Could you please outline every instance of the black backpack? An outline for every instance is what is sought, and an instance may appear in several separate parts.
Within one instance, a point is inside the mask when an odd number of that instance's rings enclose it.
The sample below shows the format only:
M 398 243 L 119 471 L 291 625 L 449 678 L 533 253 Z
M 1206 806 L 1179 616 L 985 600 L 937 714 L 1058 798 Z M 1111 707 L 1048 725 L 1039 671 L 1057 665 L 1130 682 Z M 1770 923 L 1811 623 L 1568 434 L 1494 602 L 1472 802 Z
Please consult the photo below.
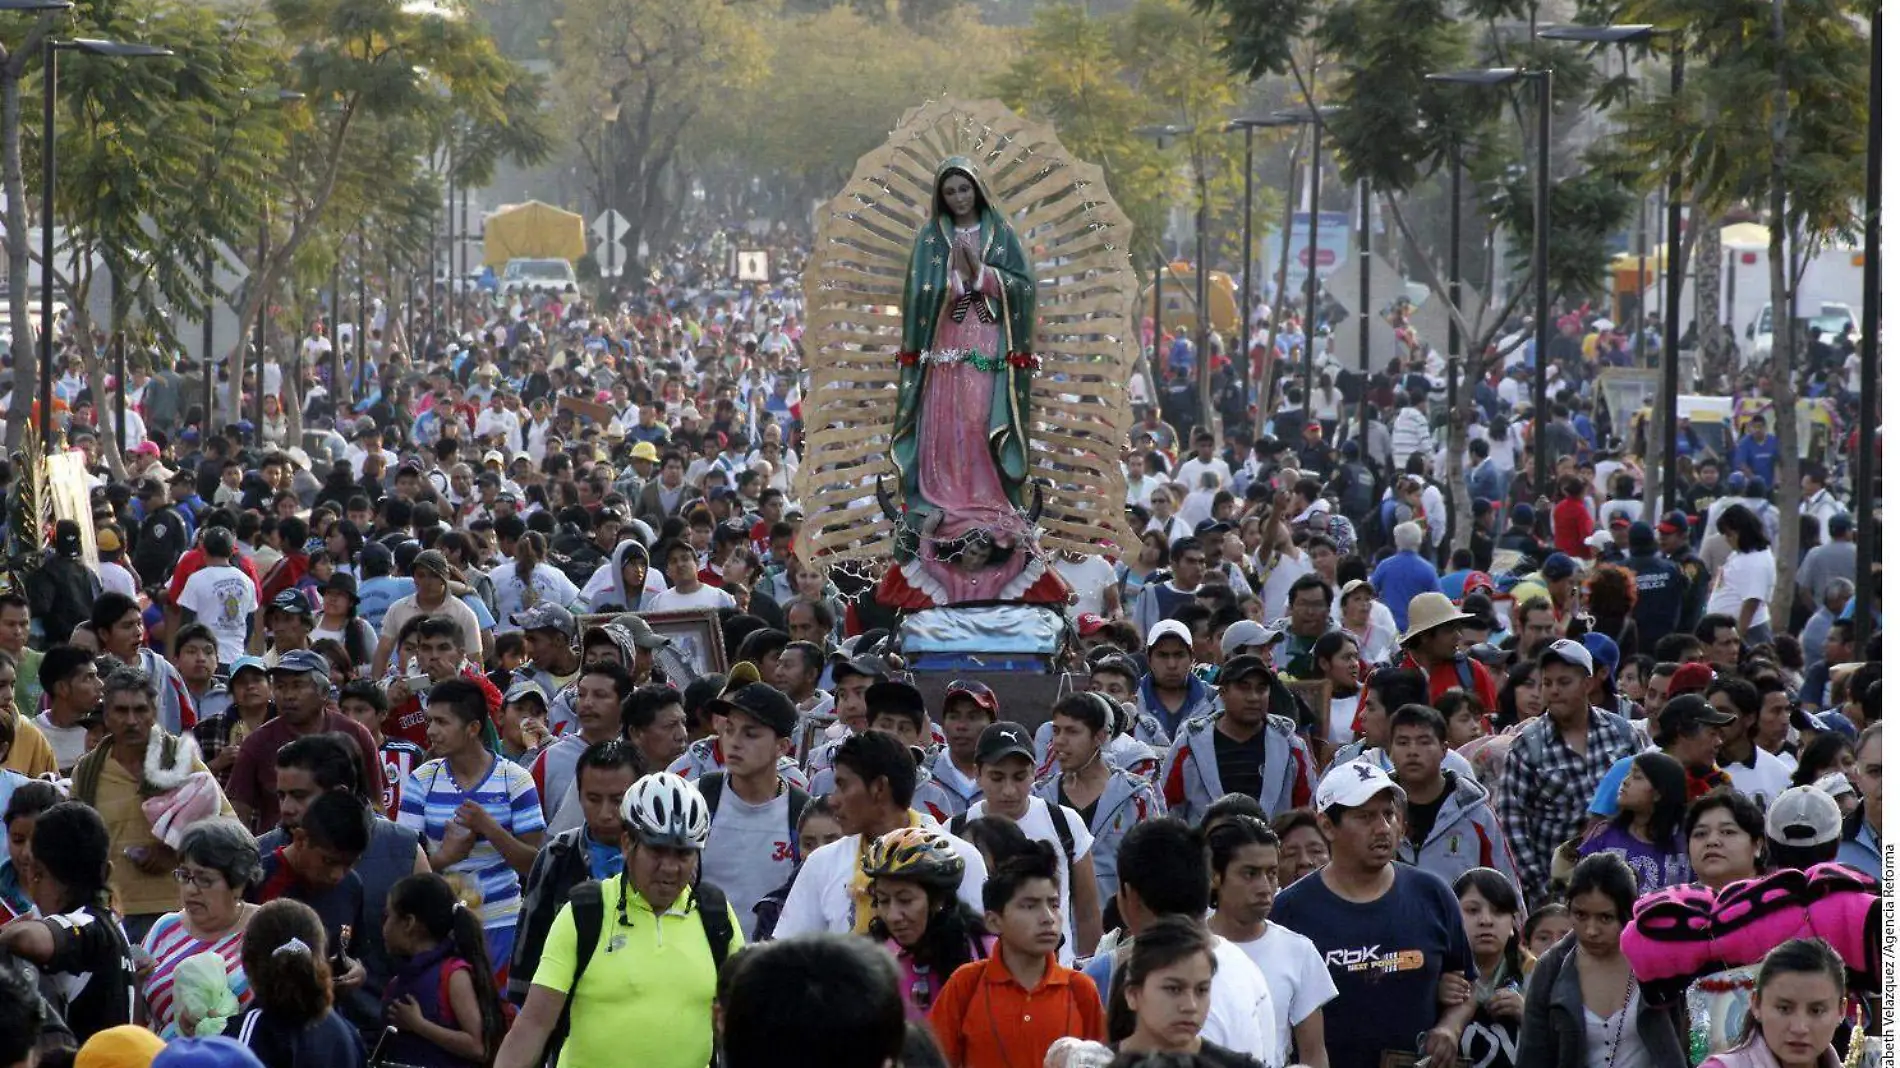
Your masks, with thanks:
M 604 926 L 605 905 L 601 882 L 589 879 L 572 888 L 568 896 L 577 932 L 577 962 L 566 1000 L 545 1047 L 542 1064 L 556 1064 L 571 1029 L 571 1011 L 576 993 L 597 946 Z M 722 890 L 710 884 L 702 883 L 694 889 L 694 911 L 698 913 L 710 949 L 715 972 L 724 966 L 734 934 L 728 901 Z
M 138 527 L 131 564 L 143 583 L 154 584 L 167 577 L 190 546 L 185 520 L 174 506 L 167 505 L 148 514 Z

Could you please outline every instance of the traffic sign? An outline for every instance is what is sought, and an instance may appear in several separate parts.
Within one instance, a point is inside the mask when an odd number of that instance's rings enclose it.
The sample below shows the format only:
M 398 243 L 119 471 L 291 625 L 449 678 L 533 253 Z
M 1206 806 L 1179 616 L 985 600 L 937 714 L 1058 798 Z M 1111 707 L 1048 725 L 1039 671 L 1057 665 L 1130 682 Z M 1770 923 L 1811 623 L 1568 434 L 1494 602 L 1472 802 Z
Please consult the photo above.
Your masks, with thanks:
M 607 209 L 597 216 L 590 227 L 590 232 L 603 241 L 614 239 L 629 232 L 629 225 L 626 219 L 613 209 Z
M 598 267 L 604 277 L 619 277 L 624 272 L 630 257 L 617 236 L 613 243 L 602 242 L 594 248 L 593 256 Z

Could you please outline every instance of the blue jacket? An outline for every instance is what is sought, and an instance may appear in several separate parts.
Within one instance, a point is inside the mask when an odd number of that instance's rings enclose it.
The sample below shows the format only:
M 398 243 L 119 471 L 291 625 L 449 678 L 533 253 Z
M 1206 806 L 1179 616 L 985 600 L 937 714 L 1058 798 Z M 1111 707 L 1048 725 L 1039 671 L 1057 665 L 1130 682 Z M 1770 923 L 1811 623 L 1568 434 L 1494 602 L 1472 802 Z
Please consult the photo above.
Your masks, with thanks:
M 1864 809 L 1855 812 L 1846 822 L 1843 828 L 1843 837 L 1838 850 L 1836 861 L 1870 876 L 1877 880 L 1882 878 L 1882 866 L 1879 837 L 1872 826 L 1865 820 Z
M 1090 850 L 1102 903 L 1112 900 L 1120 885 L 1115 855 L 1123 838 L 1137 823 L 1165 812 L 1151 783 L 1127 770 L 1112 769 L 1108 783 L 1095 805 L 1088 828 L 1096 843 Z M 1060 770 L 1038 779 L 1032 793 L 1053 807 L 1060 803 Z
M 1438 587 L 1438 574 L 1432 564 L 1416 552 L 1401 551 L 1381 562 L 1371 574 L 1370 581 L 1380 599 L 1391 610 L 1396 625 L 1402 634 L 1408 629 L 1409 603 L 1418 594 L 1436 591 Z
M 1150 717 L 1160 725 L 1168 742 L 1172 742 L 1184 724 L 1193 719 L 1212 713 L 1216 709 L 1217 695 L 1213 687 L 1193 674 L 1189 675 L 1187 682 L 1188 696 L 1178 714 L 1169 712 L 1159 699 L 1154 688 L 1153 677 L 1151 673 L 1142 678 L 1136 694 L 1137 718 Z

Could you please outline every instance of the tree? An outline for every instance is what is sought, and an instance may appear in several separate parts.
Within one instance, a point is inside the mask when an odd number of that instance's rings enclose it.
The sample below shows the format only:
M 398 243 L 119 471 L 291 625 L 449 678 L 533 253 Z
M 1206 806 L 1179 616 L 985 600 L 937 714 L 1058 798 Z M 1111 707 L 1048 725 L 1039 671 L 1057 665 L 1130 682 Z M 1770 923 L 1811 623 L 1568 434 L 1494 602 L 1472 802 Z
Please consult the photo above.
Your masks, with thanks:
M 738 185 L 731 202 L 757 211 L 761 205 L 750 187 L 753 178 L 770 198 L 802 214 L 813 202 L 830 197 L 849 177 L 859 157 L 877 147 L 906 111 L 934 95 L 986 95 L 988 85 L 1003 68 L 1012 49 L 1004 32 L 982 25 L 966 5 L 948 10 L 923 34 L 892 17 L 870 15 L 843 3 L 814 14 L 786 14 L 770 24 L 763 76 L 702 118 L 681 151 L 705 180 L 725 176 Z
M 675 224 L 684 183 L 677 171 L 682 152 L 709 105 L 750 88 L 764 76 L 767 47 L 762 25 L 771 10 L 760 0 L 680 4 L 674 0 L 561 0 L 552 49 L 558 69 L 556 83 L 563 111 L 572 118 L 568 129 L 594 182 L 598 202 L 620 210 L 628 220 L 627 248 L 667 238 Z M 616 121 L 603 123 L 602 112 L 618 108 Z
M 1782 518 L 1777 547 L 1778 578 L 1771 613 L 1776 625 L 1787 625 L 1799 552 L 1798 523 L 1801 432 L 1797 421 L 1792 298 L 1808 259 L 1822 243 L 1859 236 L 1868 121 L 1868 41 L 1855 16 L 1868 14 L 1865 5 L 1843 6 L 1816 0 L 1635 0 L 1612 6 L 1611 14 L 1675 26 L 1687 53 L 1700 59 L 1679 97 L 1632 104 L 1626 116 L 1632 131 L 1629 150 L 1682 168 L 1687 198 L 1698 214 L 1716 221 L 1740 204 L 1765 208 L 1769 221 L 1773 348 L 1771 388 L 1780 453 L 1777 464 L 1776 501 Z
M 1293 0 L 1262 7 L 1247 0 L 1198 0 L 1204 10 L 1234 30 L 1227 58 L 1236 69 L 1254 73 L 1288 70 L 1298 43 L 1308 34 L 1320 54 L 1326 99 L 1342 109 L 1327 120 L 1327 133 L 1347 180 L 1368 180 L 1402 239 L 1417 277 L 1444 306 L 1465 347 L 1458 377 L 1470 383 L 1492 372 L 1509 350 L 1496 346 L 1530 290 L 1527 251 L 1532 247 L 1531 168 L 1536 133 L 1535 88 L 1524 86 L 1500 97 L 1480 89 L 1428 82 L 1429 73 L 1472 66 L 1510 66 L 1549 71 L 1559 110 L 1588 98 L 1597 81 L 1587 61 L 1575 51 L 1505 31 L 1506 23 L 1537 23 L 1537 8 L 1526 0 L 1465 0 L 1449 6 L 1436 0 L 1341 0 L 1324 9 Z M 1551 226 L 1554 293 L 1587 297 L 1601 289 L 1608 240 L 1634 207 L 1625 169 L 1604 167 L 1593 153 L 1571 161 L 1554 152 Z M 1502 281 L 1487 272 L 1481 277 L 1474 314 L 1452 302 L 1441 252 L 1423 245 L 1407 210 L 1418 203 L 1408 195 L 1455 157 L 1470 175 L 1472 188 L 1493 190 L 1480 221 L 1493 237 L 1507 237 L 1519 254 L 1514 278 Z M 1447 428 L 1447 475 L 1457 516 L 1469 514 L 1461 463 L 1467 407 L 1454 404 Z M 1423 205 L 1429 212 L 1440 208 L 1435 199 Z

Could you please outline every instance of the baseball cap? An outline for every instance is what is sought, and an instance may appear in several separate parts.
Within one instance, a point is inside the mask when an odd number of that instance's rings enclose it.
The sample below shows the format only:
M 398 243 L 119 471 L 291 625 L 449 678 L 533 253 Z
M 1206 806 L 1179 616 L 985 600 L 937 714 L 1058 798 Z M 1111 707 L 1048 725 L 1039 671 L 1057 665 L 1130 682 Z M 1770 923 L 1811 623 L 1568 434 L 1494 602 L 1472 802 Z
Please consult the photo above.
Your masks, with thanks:
M 1842 816 L 1837 802 L 1827 793 L 1812 784 L 1788 788 L 1769 807 L 1766 820 L 1766 833 L 1769 840 L 1785 846 L 1808 847 L 1838 840 L 1842 832 Z
M 1597 632 L 1589 632 L 1584 635 L 1581 641 L 1591 656 L 1594 664 L 1606 668 L 1610 675 L 1615 676 L 1620 663 L 1620 651 L 1615 641 L 1608 636 Z
M 1146 637 L 1144 648 L 1151 649 L 1161 640 L 1171 637 L 1177 639 L 1191 649 L 1193 644 L 1192 635 L 1185 623 L 1173 619 L 1159 620 L 1151 627 Z
M 1211 518 L 1207 518 L 1197 523 L 1194 529 L 1194 533 L 1197 538 L 1213 533 L 1226 533 L 1232 529 L 1231 525 L 1222 520 Z
M 328 679 L 331 668 L 328 659 L 312 650 L 300 649 L 285 652 L 275 667 L 270 670 L 272 674 L 318 674 Z
M 1006 721 L 994 723 L 985 728 L 976 745 L 975 760 L 978 765 L 992 764 L 1011 756 L 1020 756 L 1034 764 L 1035 756 L 1030 744 L 1030 734 L 1026 728 L 1018 724 Z
M 93 1033 L 79 1050 L 73 1062 L 75 1068 L 148 1068 L 157 1056 L 165 1050 L 165 1043 L 153 1032 L 145 1028 L 132 1025 L 121 1025 Z
M 551 706 L 551 701 L 545 688 L 537 681 L 530 679 L 519 679 L 510 684 L 504 694 L 504 704 L 510 703 L 529 698 L 538 699 L 545 709 Z
M 993 717 L 1000 712 L 1000 703 L 992 689 L 982 682 L 973 680 L 955 679 L 947 686 L 944 699 L 946 706 L 952 697 L 965 696 L 990 713 Z M 869 698 L 867 690 L 867 703 Z
M 1664 515 L 1656 527 L 1657 533 L 1670 534 L 1682 534 L 1687 532 L 1689 528 L 1689 522 L 1685 513 L 1680 510 L 1673 510 Z
M 155 442 L 148 440 L 142 442 L 131 450 L 133 455 L 146 456 L 159 456 L 161 452 L 160 448 Z
M 1462 591 L 1463 596 L 1468 596 L 1481 588 L 1488 593 L 1496 593 L 1497 587 L 1495 579 L 1487 572 L 1474 570 L 1468 574 L 1463 582 Z
M 635 647 L 651 651 L 672 645 L 672 638 L 656 633 L 647 620 L 635 613 L 624 613 L 614 618 L 613 623 L 625 629 L 632 637 Z M 590 627 L 589 631 L 596 629 Z
M 493 464 L 505 466 L 506 459 L 503 453 L 499 450 L 495 450 L 491 449 L 484 453 L 482 460 L 483 465 Z
M 118 531 L 114 527 L 107 526 L 97 530 L 95 536 L 96 547 L 100 553 L 114 553 L 123 550 L 123 543 Z
M 1587 673 L 1594 672 L 1594 661 L 1588 649 L 1578 641 L 1567 639 L 1556 639 L 1542 653 L 1538 661 L 1540 668 L 1554 660 L 1582 668 Z
M 1645 550 L 1653 548 L 1656 544 L 1656 533 L 1655 528 L 1645 521 L 1638 520 L 1629 525 L 1628 534 L 1628 541 L 1632 549 Z
M 238 658 L 232 663 L 228 678 L 234 680 L 244 670 L 255 670 L 268 675 L 269 671 L 265 663 L 260 657 L 245 655 Z
M 1109 621 L 1099 615 L 1092 613 L 1085 613 L 1078 616 L 1076 620 L 1076 625 L 1078 633 L 1083 636 L 1090 636 L 1099 632 L 1109 625 Z
M 1315 795 L 1315 807 L 1322 812 L 1337 806 L 1350 808 L 1365 804 L 1382 793 L 1391 793 L 1397 802 L 1404 803 L 1406 796 L 1402 788 L 1384 771 L 1372 763 L 1361 760 L 1354 760 L 1338 766 L 1324 776 Z
M 1855 791 L 1853 786 L 1844 773 L 1834 772 L 1823 776 L 1815 781 L 1815 787 L 1833 798 L 1838 799 L 1842 797 L 1854 795 Z
M 1230 624 L 1223 633 L 1220 644 L 1221 655 L 1224 661 L 1231 659 L 1239 649 L 1268 645 L 1271 635 L 1264 626 L 1252 620 L 1244 619 Z
M 832 677 L 834 688 L 847 675 L 854 675 L 880 681 L 888 676 L 888 670 L 875 655 L 865 654 L 855 657 L 835 653 L 832 662 Z
M 1714 672 L 1709 665 L 1698 662 L 1684 663 L 1670 678 L 1665 695 L 1666 699 L 1672 699 L 1680 695 L 1688 694 L 1699 695 L 1704 691 L 1713 678 Z
M 1574 576 L 1579 569 L 1575 559 L 1561 552 L 1552 552 L 1545 560 L 1540 572 L 1547 580 L 1560 581 Z
M 539 630 L 555 630 L 572 640 L 576 635 L 577 627 L 572 613 L 560 605 L 544 601 L 529 608 L 512 613 L 512 621 L 524 631 Z
M 293 589 L 282 590 L 273 597 L 270 606 L 273 610 L 309 616 L 313 615 L 312 607 L 308 596 L 300 589 Z
M 752 682 L 723 694 L 708 703 L 708 709 L 728 715 L 735 711 L 745 713 L 772 730 L 779 737 L 788 738 L 796 728 L 798 714 L 790 698 L 775 688 L 763 682 Z
M 1222 666 L 1216 681 L 1216 685 L 1223 686 L 1240 681 L 1249 675 L 1262 674 L 1272 678 L 1273 669 L 1257 655 L 1245 654 L 1231 658 Z
M 262 1062 L 250 1049 L 233 1039 L 220 1035 L 202 1038 L 178 1038 L 165 1045 L 150 1063 L 151 1068 L 263 1068 Z
M 1668 699 L 1658 713 L 1658 719 L 1661 730 L 1667 730 L 1671 725 L 1678 729 L 1705 726 L 1725 726 L 1735 721 L 1736 716 L 1719 710 L 1698 693 L 1685 693 Z

